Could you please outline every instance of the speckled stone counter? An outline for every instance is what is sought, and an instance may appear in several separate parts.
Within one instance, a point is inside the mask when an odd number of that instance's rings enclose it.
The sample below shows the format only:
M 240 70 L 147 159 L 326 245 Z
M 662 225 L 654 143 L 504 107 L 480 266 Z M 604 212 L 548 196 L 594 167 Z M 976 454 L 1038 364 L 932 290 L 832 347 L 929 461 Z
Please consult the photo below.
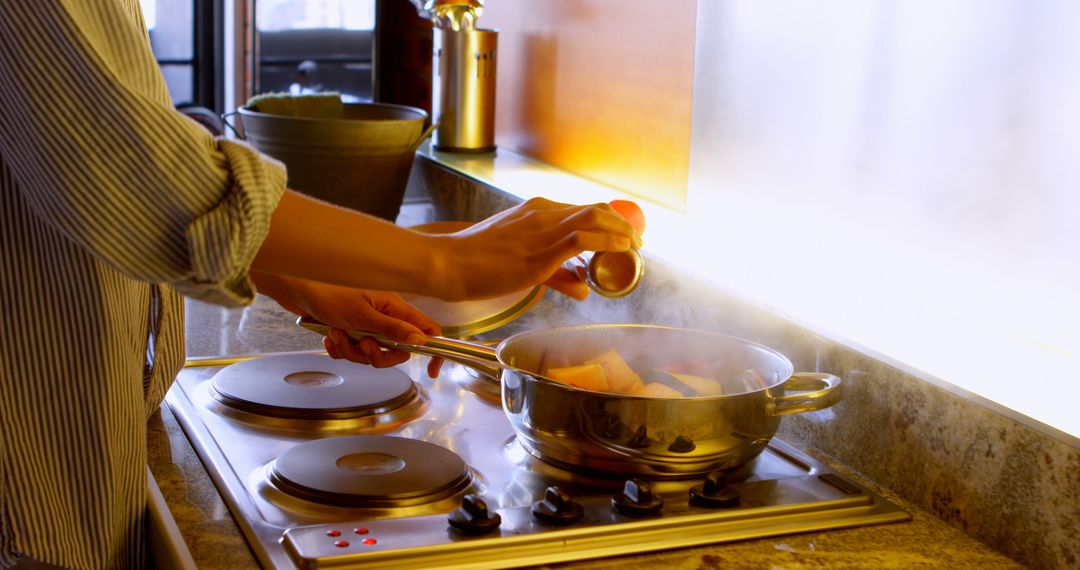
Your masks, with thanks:
M 163 405 L 158 414 L 151 418 L 148 428 L 148 459 L 151 470 L 185 542 L 199 568 L 259 568 L 256 559 L 218 491 L 167 405 Z
M 789 357 L 799 371 L 839 374 L 846 382 L 844 401 L 829 409 L 785 418 L 777 435 L 914 514 L 913 522 L 783 537 L 560 565 L 578 568 L 648 567 L 697 568 L 914 568 L 925 567 L 1000 568 L 1017 567 L 1016 559 L 1033 568 L 1080 568 L 1080 446 L 1041 431 L 937 385 L 933 379 L 819 334 L 668 269 L 646 253 L 647 273 L 638 292 L 620 300 L 593 296 L 579 303 L 549 293 L 527 316 L 487 336 L 502 337 L 519 330 L 582 322 L 645 323 L 705 329 L 752 339 L 772 347 Z M 151 424 L 151 468 L 201 568 L 245 568 L 256 564 L 226 508 L 168 410 Z M 235 355 L 320 349 L 318 337 L 293 325 L 293 318 L 264 297 L 251 307 L 236 311 L 189 302 L 188 351 L 191 356 Z M 513 196 L 461 176 L 425 159 L 416 161 L 409 195 L 418 200 L 405 206 L 398 223 L 409 225 L 435 219 L 478 220 L 517 201 Z

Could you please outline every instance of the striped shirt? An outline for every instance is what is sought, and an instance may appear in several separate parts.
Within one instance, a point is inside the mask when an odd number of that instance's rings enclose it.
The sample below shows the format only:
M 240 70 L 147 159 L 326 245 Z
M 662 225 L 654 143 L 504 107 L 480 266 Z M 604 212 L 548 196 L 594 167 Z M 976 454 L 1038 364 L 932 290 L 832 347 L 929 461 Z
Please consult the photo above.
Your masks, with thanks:
M 255 292 L 247 271 L 268 229 L 270 215 L 285 188 L 285 169 L 242 144 L 213 138 L 201 126 L 173 110 L 162 76 L 153 57 L 137 0 L 3 0 L 0 4 L 0 328 L 0 568 L 24 558 L 76 569 L 140 567 L 146 562 L 143 532 L 146 490 L 146 423 L 184 360 L 182 294 L 233 307 L 252 301 Z

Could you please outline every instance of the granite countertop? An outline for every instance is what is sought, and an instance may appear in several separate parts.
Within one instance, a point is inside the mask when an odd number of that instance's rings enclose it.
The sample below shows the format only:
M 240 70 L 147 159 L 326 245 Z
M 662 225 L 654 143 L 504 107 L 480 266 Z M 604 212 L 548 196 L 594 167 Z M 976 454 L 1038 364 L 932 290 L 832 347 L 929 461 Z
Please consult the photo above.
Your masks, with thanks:
M 554 565 L 558 567 L 595 569 L 658 566 L 668 568 L 854 568 L 858 567 L 889 568 L 944 567 L 1019 568 L 1019 564 L 817 451 L 789 438 L 785 439 L 854 481 L 896 503 L 914 516 L 911 522 L 779 537 Z M 257 563 L 226 506 L 167 406 L 151 420 L 149 432 L 149 464 L 199 568 L 255 568 Z M 318 337 L 293 325 L 293 317 L 262 296 L 253 306 L 236 311 L 188 301 L 188 351 L 189 357 L 251 354 L 320 349 Z

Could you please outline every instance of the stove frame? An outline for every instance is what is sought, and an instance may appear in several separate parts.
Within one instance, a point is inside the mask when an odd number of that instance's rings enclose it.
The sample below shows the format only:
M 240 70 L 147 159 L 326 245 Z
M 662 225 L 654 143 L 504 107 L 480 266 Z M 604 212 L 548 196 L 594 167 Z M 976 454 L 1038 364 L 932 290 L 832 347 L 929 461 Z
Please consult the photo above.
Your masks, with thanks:
M 413 379 L 426 403 L 417 417 L 361 426 L 328 424 L 316 434 L 277 422 L 255 425 L 257 417 L 222 413 L 211 394 L 210 380 L 217 371 L 232 363 L 275 354 L 252 357 L 192 359 L 165 398 L 261 564 L 267 568 L 316 568 L 362 566 L 366 568 L 497 568 L 553 563 L 809 532 L 909 521 L 912 516 L 883 498 L 839 476 L 824 465 L 776 438 L 748 470 L 748 479 L 731 485 L 740 492 L 740 506 L 712 510 L 690 504 L 688 490 L 703 479 L 651 482 L 654 492 L 666 500 L 661 514 L 637 518 L 613 510 L 610 498 L 621 490 L 622 482 L 562 470 L 533 458 L 518 444 L 498 402 L 467 389 L 476 380 L 459 366 L 450 367 L 438 381 L 425 378 L 422 359 L 414 358 L 399 367 Z M 266 482 L 270 461 L 289 446 L 316 438 L 357 433 L 396 435 L 437 443 L 459 454 L 473 472 L 474 484 L 467 490 L 432 504 L 388 509 L 357 509 L 314 504 L 284 495 Z M 466 493 L 480 495 L 503 520 L 497 531 L 488 535 L 469 535 L 450 529 L 447 519 Z M 530 508 L 553 483 L 566 491 L 585 508 L 584 519 L 566 527 L 537 521 Z

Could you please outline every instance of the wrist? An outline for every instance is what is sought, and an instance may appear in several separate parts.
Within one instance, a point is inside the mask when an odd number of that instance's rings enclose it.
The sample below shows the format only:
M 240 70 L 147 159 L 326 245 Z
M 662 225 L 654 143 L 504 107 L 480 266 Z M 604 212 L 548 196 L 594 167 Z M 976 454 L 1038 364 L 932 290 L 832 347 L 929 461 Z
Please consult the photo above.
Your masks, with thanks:
M 301 300 L 303 297 L 302 292 L 298 290 L 306 284 L 303 280 L 292 278 L 286 276 L 256 271 L 251 271 L 250 275 L 259 293 L 271 298 L 285 309 L 296 314 L 302 314 L 304 310 Z
M 449 301 L 456 301 L 463 300 L 465 296 L 461 280 L 456 272 L 458 265 L 455 261 L 455 245 L 457 240 L 447 235 L 425 234 L 425 239 L 429 240 L 429 247 L 425 248 L 428 255 L 425 265 L 428 269 L 426 288 L 430 289 L 423 294 Z
M 279 277 L 273 274 L 255 270 L 250 270 L 249 275 L 259 294 L 265 295 L 275 299 L 282 294 L 282 285 Z

